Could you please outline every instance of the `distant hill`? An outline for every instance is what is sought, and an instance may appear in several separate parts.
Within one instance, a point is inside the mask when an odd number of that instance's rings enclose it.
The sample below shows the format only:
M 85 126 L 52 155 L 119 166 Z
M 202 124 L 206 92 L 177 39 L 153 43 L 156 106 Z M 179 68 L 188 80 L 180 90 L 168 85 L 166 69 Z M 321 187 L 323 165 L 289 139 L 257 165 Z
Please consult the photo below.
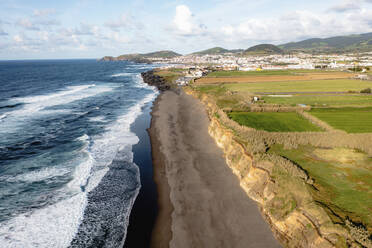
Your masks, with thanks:
M 191 54 L 194 55 L 216 55 L 228 53 L 238 53 L 243 51 L 242 49 L 238 49 L 230 50 L 220 47 L 216 47 L 212 48 L 205 50 L 193 53 Z
M 160 58 L 172 58 L 180 56 L 182 56 L 182 55 L 173 51 L 166 50 L 164 51 L 160 51 L 151 53 L 143 54 L 141 55 L 143 56 L 149 58 L 147 57 Z
M 271 44 L 262 44 L 258 45 L 251 47 L 244 51 L 243 55 L 263 55 L 278 54 L 282 54 L 283 52 L 283 50 L 276 46 Z
M 117 56 L 119 57 L 106 56 L 101 59 L 101 61 L 131 61 L 141 63 L 148 63 L 150 62 L 149 58 L 173 58 L 178 56 L 182 56 L 182 55 L 175 52 L 166 50 L 167 51 L 159 51 L 150 53 L 142 54 L 128 54 Z
M 372 33 L 367 33 L 363 34 L 343 36 L 340 36 L 328 38 L 320 39 L 322 38 L 314 38 L 305 40 L 298 42 L 292 42 L 278 46 L 282 49 L 290 51 L 318 52 L 354 52 L 358 51 L 363 52 L 368 51 L 372 51 Z

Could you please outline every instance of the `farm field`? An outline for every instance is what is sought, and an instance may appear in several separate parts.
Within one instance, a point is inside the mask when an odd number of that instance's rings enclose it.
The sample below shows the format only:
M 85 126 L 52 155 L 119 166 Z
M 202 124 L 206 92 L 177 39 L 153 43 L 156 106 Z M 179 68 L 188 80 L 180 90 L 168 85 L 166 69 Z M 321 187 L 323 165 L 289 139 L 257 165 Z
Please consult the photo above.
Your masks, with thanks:
M 290 71 L 275 71 L 253 72 L 238 72 L 220 71 L 218 72 L 214 72 L 205 77 L 196 80 L 196 84 L 202 85 L 205 84 L 235 83 L 247 83 L 270 82 L 297 81 L 314 80 L 319 80 L 342 79 L 348 79 L 353 78 L 354 74 L 342 72 L 329 72 L 315 73 L 317 72 L 309 73 L 293 73 Z
M 321 129 L 314 125 L 304 118 L 298 114 L 294 112 L 287 113 L 261 112 L 233 112 L 228 114 L 231 119 L 242 125 L 254 128 L 258 130 L 263 130 L 271 132 L 293 132 L 316 131 L 321 131 Z
M 236 91 L 256 93 L 305 93 L 309 93 L 316 92 L 314 93 L 331 92 L 342 92 L 355 91 L 359 92 L 361 90 L 372 86 L 372 82 L 367 81 L 344 79 L 339 80 L 321 80 L 299 81 L 272 82 L 260 83 L 242 83 L 226 84 L 223 86 L 232 91 Z
M 331 107 L 338 106 L 336 107 L 359 106 L 364 106 L 362 107 L 372 106 L 372 95 L 360 95 L 352 94 L 328 95 L 324 94 L 312 95 L 308 95 L 295 95 L 288 97 L 276 97 L 264 96 L 263 99 L 265 103 L 270 104 L 276 104 L 289 105 L 294 106 L 298 104 L 303 104 L 313 106 L 324 106 Z
M 337 129 L 343 130 L 349 133 L 367 133 L 372 132 L 372 107 L 367 108 L 315 108 L 310 111 L 310 113 L 321 120 L 326 122 L 333 127 Z
M 301 146 L 297 149 L 287 150 L 283 149 L 282 146 L 276 145 L 270 149 L 270 153 L 278 154 L 285 157 L 298 164 L 309 173 L 314 180 L 314 184 L 315 188 L 309 186 L 309 189 L 315 199 L 329 207 L 331 211 L 329 214 L 333 217 L 335 222 L 339 222 L 339 217 L 344 220 L 348 218 L 357 223 L 362 223 L 370 230 L 372 230 L 372 190 L 372 173 L 370 172 L 372 168 L 372 159 L 366 154 L 352 149 L 338 148 L 327 149 L 317 148 L 310 146 Z
M 343 72 L 332 71 L 312 70 L 272 70 L 268 71 L 262 70 L 264 71 L 217 71 L 209 73 L 206 77 L 231 77 L 252 76 L 264 76 L 275 75 L 279 76 L 284 75 L 302 75 L 315 74 L 344 75 L 345 73 Z M 349 76 L 352 74 L 347 73 Z

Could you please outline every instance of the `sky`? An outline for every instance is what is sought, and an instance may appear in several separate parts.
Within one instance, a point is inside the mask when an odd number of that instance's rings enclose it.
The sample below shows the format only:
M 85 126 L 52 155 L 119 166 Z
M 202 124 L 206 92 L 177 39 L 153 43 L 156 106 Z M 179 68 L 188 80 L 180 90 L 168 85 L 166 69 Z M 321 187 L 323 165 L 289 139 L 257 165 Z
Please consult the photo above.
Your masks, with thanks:
M 0 0 L 0 60 L 15 59 L 41 59 L 98 58 L 108 55 L 114 56 L 130 53 L 143 53 L 161 50 L 171 50 L 184 54 L 219 46 L 230 49 L 244 48 L 263 43 L 279 44 L 317 37 L 322 38 L 334 36 L 372 32 L 372 0 L 314 0 L 310 1 L 284 0 L 195 0 L 186 1 L 178 0 L 171 1 L 157 0 L 65 0 L 61 1 L 39 0 Z

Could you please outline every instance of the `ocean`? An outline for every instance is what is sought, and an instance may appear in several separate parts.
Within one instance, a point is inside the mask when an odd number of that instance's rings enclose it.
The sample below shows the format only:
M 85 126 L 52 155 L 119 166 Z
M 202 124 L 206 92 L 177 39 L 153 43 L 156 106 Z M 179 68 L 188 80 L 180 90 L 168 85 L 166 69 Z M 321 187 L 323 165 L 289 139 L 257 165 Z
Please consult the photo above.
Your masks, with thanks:
M 150 180 L 150 172 L 145 178 L 134 160 L 133 147 L 137 147 L 137 154 L 143 152 L 141 147 L 146 147 L 146 153 L 149 158 L 149 142 L 141 146 L 139 136 L 145 136 L 146 124 L 134 126 L 139 117 L 147 119 L 143 123 L 149 123 L 149 111 L 158 93 L 156 89 L 143 83 L 140 73 L 152 69 L 153 65 L 136 64 L 128 62 L 100 62 L 93 60 L 47 60 L 43 61 L 0 61 L 0 247 L 121 247 L 124 243 L 132 209 L 141 187 L 141 179 Z M 137 155 L 137 161 L 141 162 L 141 155 Z

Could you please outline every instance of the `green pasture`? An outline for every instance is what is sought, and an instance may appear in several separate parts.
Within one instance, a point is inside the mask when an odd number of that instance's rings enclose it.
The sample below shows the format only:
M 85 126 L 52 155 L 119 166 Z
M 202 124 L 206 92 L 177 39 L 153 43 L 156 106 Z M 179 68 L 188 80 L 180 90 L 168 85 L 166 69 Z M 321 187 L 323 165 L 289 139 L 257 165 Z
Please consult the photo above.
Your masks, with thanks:
M 266 103 L 270 104 L 274 104 L 289 105 L 294 106 L 298 104 L 304 104 L 312 106 L 345 106 L 343 107 L 350 106 L 372 106 L 372 95 L 357 95 L 353 94 L 331 95 L 320 94 L 318 95 L 294 95 L 291 97 L 276 97 L 264 96 L 263 99 Z
M 333 127 L 337 129 L 343 130 L 349 133 L 367 133 L 372 132 L 372 106 L 367 108 L 315 108 L 310 111 L 311 114 L 320 119 L 326 122 Z
M 268 112 L 232 112 L 228 114 L 231 119 L 242 125 L 254 128 L 258 130 L 263 130 L 271 132 L 293 132 L 316 131 L 321 131 L 321 129 L 314 125 L 304 118 L 298 114 L 293 112 L 286 113 Z
M 310 73 L 327 73 L 334 72 L 336 71 L 315 70 L 308 70 L 300 69 L 298 70 L 272 70 L 252 71 L 236 71 L 238 70 L 230 71 L 218 71 L 212 72 L 207 75 L 207 77 L 232 77 L 251 76 L 272 76 L 279 75 L 277 76 L 284 75 L 294 75 Z
M 228 89 L 232 91 L 253 92 L 270 92 L 274 93 L 293 92 L 344 92 L 353 91 L 360 92 L 360 90 L 367 88 L 372 87 L 372 82 L 368 81 L 345 79 L 336 79 L 334 80 L 320 80 L 298 81 L 271 82 L 251 83 L 239 83 L 225 84 L 224 86 Z

